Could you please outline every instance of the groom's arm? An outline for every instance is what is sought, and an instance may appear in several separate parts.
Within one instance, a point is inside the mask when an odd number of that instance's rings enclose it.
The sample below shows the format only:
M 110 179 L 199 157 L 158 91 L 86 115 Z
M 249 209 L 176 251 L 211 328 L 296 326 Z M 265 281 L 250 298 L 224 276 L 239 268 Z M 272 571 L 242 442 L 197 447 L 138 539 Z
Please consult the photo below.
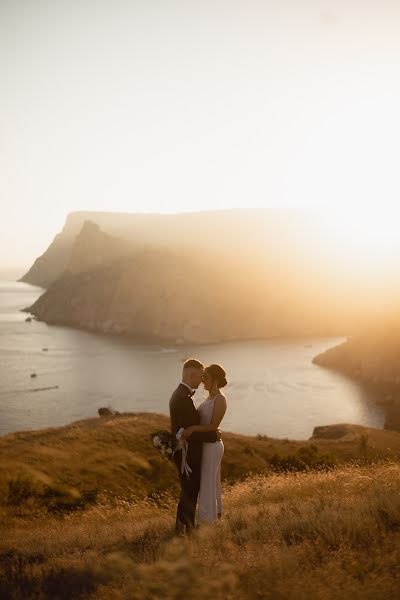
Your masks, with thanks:
M 213 411 L 212 420 L 210 424 L 204 425 L 197 425 L 190 427 L 191 433 L 189 437 L 197 436 L 201 435 L 202 436 L 219 431 L 219 426 L 225 414 L 226 410 L 226 401 L 225 397 L 221 395 L 215 401 Z M 204 441 L 209 441 L 214 442 L 220 439 L 220 435 L 217 439 L 212 439 L 214 438 L 207 439 L 196 437 L 193 438 Z
M 194 432 L 191 434 L 189 439 L 199 441 L 213 443 L 219 441 L 221 438 L 220 430 L 216 430 L 218 431 L 202 432 Z
M 197 411 L 192 403 L 187 402 L 183 402 L 180 406 L 180 426 L 185 429 L 191 426 L 196 418 L 198 419 Z M 221 438 L 220 431 L 214 431 L 216 430 L 208 432 L 193 432 L 190 437 L 192 440 L 200 442 L 206 442 L 213 443 L 219 441 Z

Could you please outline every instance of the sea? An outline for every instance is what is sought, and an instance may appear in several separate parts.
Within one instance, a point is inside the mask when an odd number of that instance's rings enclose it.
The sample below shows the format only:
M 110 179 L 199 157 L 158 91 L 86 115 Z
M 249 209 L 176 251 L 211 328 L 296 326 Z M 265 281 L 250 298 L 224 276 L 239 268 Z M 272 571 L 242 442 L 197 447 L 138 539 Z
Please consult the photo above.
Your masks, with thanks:
M 78 420 L 97 416 L 99 407 L 109 407 L 119 411 L 168 413 L 169 398 L 180 380 L 183 360 L 194 356 L 205 364 L 220 363 L 227 372 L 228 386 L 224 389 L 228 406 L 221 430 L 250 435 L 260 434 L 278 438 L 309 439 L 315 426 L 339 423 L 352 423 L 381 428 L 384 424 L 384 414 L 377 404 L 375 394 L 342 375 L 313 364 L 311 359 L 317 354 L 341 342 L 346 338 L 314 337 L 244 341 L 196 346 L 176 346 L 148 345 L 118 336 L 106 336 L 62 326 L 57 326 L 34 320 L 27 322 L 28 314 L 20 310 L 30 305 L 46 290 L 5 278 L 0 281 L 0 436 L 9 433 L 64 425 Z M 205 393 L 201 387 L 194 396 L 196 406 L 203 400 Z

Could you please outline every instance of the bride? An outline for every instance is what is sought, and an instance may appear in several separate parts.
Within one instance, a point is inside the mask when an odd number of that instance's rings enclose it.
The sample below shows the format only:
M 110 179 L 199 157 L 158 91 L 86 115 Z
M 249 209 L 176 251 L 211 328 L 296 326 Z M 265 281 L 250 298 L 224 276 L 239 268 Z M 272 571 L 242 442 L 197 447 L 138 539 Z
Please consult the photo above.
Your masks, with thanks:
M 203 442 L 202 448 L 201 477 L 199 496 L 199 506 L 198 519 L 199 523 L 216 521 L 221 518 L 222 512 L 221 483 L 221 463 L 224 452 L 224 445 L 221 440 L 215 443 Z M 187 439 L 194 432 L 204 432 L 217 430 L 225 414 L 227 406 L 226 398 L 219 389 L 227 385 L 226 373 L 220 365 L 213 364 L 205 368 L 203 378 L 204 387 L 209 393 L 208 398 L 203 401 L 197 409 L 200 415 L 200 424 L 186 428 L 182 433 L 182 438 Z

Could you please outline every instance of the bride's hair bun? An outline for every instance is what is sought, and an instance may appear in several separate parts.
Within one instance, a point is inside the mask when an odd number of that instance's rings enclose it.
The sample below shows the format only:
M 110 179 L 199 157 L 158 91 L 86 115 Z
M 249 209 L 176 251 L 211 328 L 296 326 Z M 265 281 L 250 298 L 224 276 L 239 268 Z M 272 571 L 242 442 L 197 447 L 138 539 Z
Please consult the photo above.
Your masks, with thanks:
M 211 366 L 206 367 L 205 371 L 209 373 L 212 379 L 212 380 L 216 381 L 219 388 L 225 387 L 227 384 L 226 374 L 224 369 L 220 365 L 216 364 L 209 365 Z
M 221 388 L 226 386 L 228 382 L 227 381 L 226 377 L 224 376 L 219 382 L 219 387 Z

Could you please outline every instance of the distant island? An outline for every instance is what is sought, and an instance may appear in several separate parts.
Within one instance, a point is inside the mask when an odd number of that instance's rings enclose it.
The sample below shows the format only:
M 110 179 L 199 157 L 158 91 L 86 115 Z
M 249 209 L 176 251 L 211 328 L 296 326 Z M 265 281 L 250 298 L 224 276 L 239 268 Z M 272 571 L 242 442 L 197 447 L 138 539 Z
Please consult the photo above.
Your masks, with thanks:
M 332 250 L 324 241 L 323 232 L 312 212 L 292 209 L 243 210 L 158 215 L 78 212 L 68 215 L 65 226 L 42 256 L 38 258 L 21 280 L 46 288 L 45 293 L 26 310 L 47 323 L 68 325 L 108 334 L 126 335 L 139 339 L 174 344 L 219 342 L 233 340 L 258 339 L 280 336 L 338 336 L 350 334 L 369 317 L 371 306 L 366 301 L 360 311 L 362 287 L 348 285 L 349 273 L 330 270 L 333 259 Z

